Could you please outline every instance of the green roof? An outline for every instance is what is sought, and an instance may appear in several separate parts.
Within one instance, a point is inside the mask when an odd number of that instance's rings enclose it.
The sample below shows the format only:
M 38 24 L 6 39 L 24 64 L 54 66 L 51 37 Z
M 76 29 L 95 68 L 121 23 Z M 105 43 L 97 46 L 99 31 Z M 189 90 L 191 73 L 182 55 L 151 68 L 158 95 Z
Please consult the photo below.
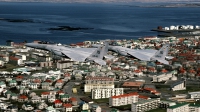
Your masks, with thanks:
M 200 107 L 200 104 L 192 103 L 188 106 L 195 107 Z
M 173 109 L 186 105 L 190 103 L 177 103 L 176 105 L 168 107 L 170 108 L 168 109 Z
M 60 98 L 69 98 L 69 95 L 67 94 L 63 94 L 65 95 L 61 95 Z

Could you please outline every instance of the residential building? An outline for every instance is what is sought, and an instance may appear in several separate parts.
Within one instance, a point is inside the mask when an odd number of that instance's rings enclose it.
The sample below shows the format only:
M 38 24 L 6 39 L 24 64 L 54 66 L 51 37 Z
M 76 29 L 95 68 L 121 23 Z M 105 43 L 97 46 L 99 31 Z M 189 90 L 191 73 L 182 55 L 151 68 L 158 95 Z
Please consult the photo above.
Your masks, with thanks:
M 61 62 L 57 62 L 57 68 L 60 69 L 67 68 L 73 65 L 74 62 L 72 61 L 59 61 Z
M 140 102 L 132 103 L 131 107 L 131 111 L 134 112 L 143 112 L 158 108 L 159 106 L 160 99 L 159 98 L 157 99 L 156 97 L 155 99 L 143 100 L 138 101 Z
M 188 92 L 189 97 L 192 99 L 200 99 L 200 91 L 196 91 L 198 92 Z
M 189 112 L 189 104 L 187 103 L 180 103 L 173 106 L 169 106 L 171 107 L 167 108 L 167 112 Z
M 96 76 L 94 77 L 88 76 L 87 78 L 86 76 L 84 88 L 84 92 L 91 92 L 92 89 L 100 89 L 105 88 L 103 89 L 110 88 L 114 88 L 114 78 L 103 77 L 99 76 L 101 77 Z
M 82 108 L 82 110 L 89 110 L 89 104 L 87 103 L 83 103 Z
M 108 98 L 112 96 L 117 96 L 123 94 L 123 88 L 108 88 L 106 89 L 92 89 L 92 99 L 95 99 Z
M 167 72 L 169 73 L 163 73 L 156 75 L 153 76 L 153 82 L 158 82 L 167 81 L 174 76 L 173 75 L 171 72 Z
M 189 112 L 200 112 L 200 104 L 192 103 L 190 104 L 189 105 Z
M 171 90 L 173 91 L 182 90 L 186 90 L 186 81 L 184 79 L 183 81 L 179 81 L 175 83 L 174 82 L 171 86 Z
M 122 86 L 125 90 L 125 88 L 130 88 L 130 89 L 134 88 L 138 89 L 142 87 L 144 83 L 145 82 L 136 81 L 134 82 L 124 82 Z
M 72 112 L 72 104 L 68 103 L 64 104 L 63 105 L 64 109 L 65 107 L 65 112 Z
M 124 94 L 116 96 L 113 96 L 109 98 L 109 105 L 112 106 L 119 106 L 126 105 L 138 102 L 139 95 L 137 94 L 139 93 L 133 92 L 135 93 Z

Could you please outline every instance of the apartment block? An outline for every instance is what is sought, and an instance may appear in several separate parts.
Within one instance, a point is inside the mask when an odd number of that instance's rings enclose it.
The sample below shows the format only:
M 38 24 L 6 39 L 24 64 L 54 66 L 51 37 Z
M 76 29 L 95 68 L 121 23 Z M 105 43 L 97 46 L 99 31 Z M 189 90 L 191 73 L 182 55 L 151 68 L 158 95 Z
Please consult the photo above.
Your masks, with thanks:
M 88 76 L 87 78 L 86 76 L 84 88 L 84 92 L 91 92 L 93 88 L 94 89 L 103 89 L 114 88 L 114 78 L 105 77 L 99 76 L 101 77 L 97 76 L 93 77 L 92 76 Z
M 175 83 L 174 82 L 171 86 L 171 90 L 173 91 L 182 90 L 186 90 L 186 81 L 185 80 L 183 81 L 179 81 Z
M 112 106 L 119 106 L 126 105 L 138 102 L 138 97 L 139 97 L 138 93 L 134 92 L 135 93 L 124 94 L 116 96 L 113 96 L 109 98 L 109 105 Z
M 169 106 L 171 107 L 167 108 L 167 112 L 190 112 L 189 109 L 189 104 L 187 103 L 180 103 L 173 106 Z
M 117 96 L 123 94 L 123 88 L 108 88 L 106 89 L 92 89 L 92 99 L 97 99 L 108 98 L 112 96 Z
M 156 99 L 143 100 L 139 100 L 141 101 L 132 104 L 131 107 L 131 111 L 134 112 L 143 112 L 158 108 L 159 107 L 160 99 L 158 98 L 154 98 Z

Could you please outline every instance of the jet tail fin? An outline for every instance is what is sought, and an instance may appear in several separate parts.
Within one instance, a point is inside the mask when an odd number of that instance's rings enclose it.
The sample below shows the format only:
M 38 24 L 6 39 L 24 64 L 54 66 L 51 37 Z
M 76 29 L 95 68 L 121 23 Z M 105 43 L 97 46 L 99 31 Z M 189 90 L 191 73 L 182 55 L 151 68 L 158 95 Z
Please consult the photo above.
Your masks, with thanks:
M 170 44 L 169 46 L 169 44 L 165 44 L 162 48 L 155 53 L 151 58 L 151 60 L 156 60 L 160 62 L 165 64 L 169 64 L 167 60 L 165 60 L 166 55 L 167 56 Z
M 98 47 L 97 50 L 96 50 L 89 56 L 94 58 L 95 57 L 96 58 L 103 59 L 103 57 L 106 53 L 107 55 L 108 47 L 108 41 L 105 41 L 103 45 Z

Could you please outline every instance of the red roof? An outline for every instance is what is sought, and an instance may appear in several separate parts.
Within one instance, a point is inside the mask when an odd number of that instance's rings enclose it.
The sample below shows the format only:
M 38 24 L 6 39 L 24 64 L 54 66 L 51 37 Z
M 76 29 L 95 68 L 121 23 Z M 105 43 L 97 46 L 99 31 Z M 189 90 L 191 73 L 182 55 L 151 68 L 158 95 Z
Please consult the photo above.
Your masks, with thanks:
M 49 95 L 51 93 L 49 92 L 42 92 L 41 95 Z
M 72 96 L 69 100 L 73 102 L 73 101 L 77 101 L 77 99 L 73 97 Z
M 21 95 L 20 94 L 19 99 L 27 99 L 29 98 L 25 95 Z
M 68 103 L 67 104 L 63 104 L 63 107 L 67 108 L 71 108 L 72 106 L 72 104 Z
M 10 56 L 9 59 L 14 61 L 18 61 L 20 59 L 15 57 L 11 56 Z
M 20 75 L 15 78 L 19 79 L 23 79 L 23 76 Z
M 41 83 L 41 80 L 40 79 L 36 79 L 32 82 L 37 83 Z
M 51 83 L 53 81 L 49 79 L 46 79 L 45 82 L 47 82 Z
M 63 80 L 59 79 L 61 80 L 57 80 L 57 83 L 63 83 Z
M 120 98 L 132 96 L 138 96 L 138 93 L 137 92 L 133 92 L 133 93 L 124 94 L 116 96 L 112 96 L 113 99 L 118 98 Z
M 65 93 L 62 91 L 64 90 L 59 90 L 61 91 L 57 91 L 57 94 Z
M 138 70 L 134 70 L 135 73 L 140 73 L 142 71 Z
M 149 99 L 149 97 L 141 95 L 139 95 L 139 98 L 144 99 Z
M 62 101 L 58 99 L 54 101 L 55 105 L 56 103 L 59 104 L 57 103 L 62 103 Z
M 152 88 L 146 88 L 142 89 L 144 90 L 152 92 L 156 92 L 156 90 Z

